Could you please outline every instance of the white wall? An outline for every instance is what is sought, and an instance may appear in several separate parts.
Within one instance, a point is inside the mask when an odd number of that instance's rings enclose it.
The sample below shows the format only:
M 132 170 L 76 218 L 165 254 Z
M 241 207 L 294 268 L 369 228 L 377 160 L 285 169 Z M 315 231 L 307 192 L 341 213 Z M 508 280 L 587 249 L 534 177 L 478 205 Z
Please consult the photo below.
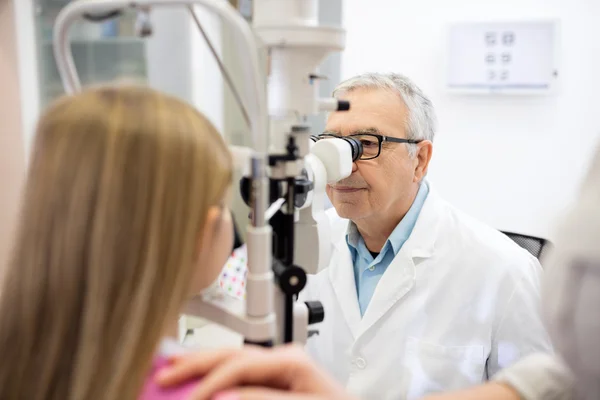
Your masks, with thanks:
M 151 15 L 154 34 L 146 40 L 146 50 L 148 81 L 152 87 L 178 97 L 191 103 L 193 99 L 192 80 L 193 72 L 191 66 L 192 57 L 196 54 L 192 51 L 192 19 L 187 9 L 180 7 L 161 7 L 153 10 Z M 165 62 L 166 58 L 175 62 Z
M 223 109 L 224 103 L 224 82 L 217 64 L 205 41 L 190 16 L 191 42 L 191 51 L 192 55 L 191 60 L 193 103 L 197 108 L 207 116 L 220 132 L 224 132 L 224 113 Z M 201 24 L 218 55 L 222 57 L 222 29 L 220 18 L 213 13 L 205 10 L 201 7 L 197 7 L 198 15 Z
M 552 238 L 553 221 L 573 198 L 586 167 L 590 155 L 600 138 L 600 103 L 597 99 L 600 88 L 600 0 L 424 0 L 414 1 L 384 0 L 347 0 L 344 4 L 344 24 L 348 32 L 347 47 L 342 57 L 342 79 L 367 71 L 388 71 L 401 72 L 414 79 L 432 99 L 437 109 L 440 125 L 435 143 L 430 179 L 441 194 L 456 206 L 497 228 Z M 448 95 L 443 88 L 444 29 L 449 22 L 458 21 L 527 18 L 560 18 L 562 31 L 561 92 L 553 97 L 487 97 Z
M 153 10 L 151 17 L 155 34 L 147 40 L 148 80 L 152 87 L 174 95 L 189 102 L 196 107 L 222 132 L 224 128 L 223 97 L 223 80 L 217 64 L 204 39 L 201 35 L 194 21 L 187 8 L 177 7 L 165 7 Z M 201 7 L 197 7 L 197 14 L 204 30 L 220 57 L 222 48 L 221 25 L 219 17 Z

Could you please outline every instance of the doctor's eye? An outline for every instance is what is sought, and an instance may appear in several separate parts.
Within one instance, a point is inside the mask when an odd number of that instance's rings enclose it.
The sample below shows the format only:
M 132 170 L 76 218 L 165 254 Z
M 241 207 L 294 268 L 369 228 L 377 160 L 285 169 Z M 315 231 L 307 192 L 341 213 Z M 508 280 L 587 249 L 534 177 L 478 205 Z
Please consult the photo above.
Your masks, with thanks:
M 378 138 L 374 136 L 372 137 L 368 135 L 362 135 L 357 137 L 357 138 L 361 143 L 364 149 L 365 148 L 376 148 L 379 146 L 379 142 Z

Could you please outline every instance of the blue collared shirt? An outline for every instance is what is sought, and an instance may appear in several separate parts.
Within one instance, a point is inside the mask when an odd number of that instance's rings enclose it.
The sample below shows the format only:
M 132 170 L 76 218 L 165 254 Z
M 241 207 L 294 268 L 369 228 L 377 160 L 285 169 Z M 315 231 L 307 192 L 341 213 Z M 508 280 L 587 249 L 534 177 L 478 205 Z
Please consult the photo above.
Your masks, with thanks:
M 374 258 L 366 246 L 355 224 L 350 222 L 346 238 L 352 257 L 357 294 L 360 310 L 363 316 L 372 297 L 378 283 L 382 275 L 395 257 L 411 234 L 429 192 L 428 183 L 424 180 L 419 189 L 416 197 L 410 209 L 388 238 L 381 252 Z

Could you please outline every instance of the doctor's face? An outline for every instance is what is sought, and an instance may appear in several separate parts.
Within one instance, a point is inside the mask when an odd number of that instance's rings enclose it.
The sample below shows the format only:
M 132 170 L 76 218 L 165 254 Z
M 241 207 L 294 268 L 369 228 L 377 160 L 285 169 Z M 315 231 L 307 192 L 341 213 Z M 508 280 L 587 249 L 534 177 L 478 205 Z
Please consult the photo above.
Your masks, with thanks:
M 333 185 L 328 185 L 327 193 L 338 214 L 357 223 L 361 220 L 373 217 L 377 219 L 396 218 L 398 210 L 409 209 L 418 189 L 418 183 L 426 171 L 419 171 L 419 157 L 410 157 L 407 144 L 383 142 L 379 157 L 369 160 L 360 160 L 354 163 L 351 176 Z M 400 138 L 406 138 L 407 107 L 398 95 L 390 91 L 378 89 L 357 89 L 338 97 L 350 101 L 350 111 L 331 113 L 326 123 L 326 133 L 341 135 L 345 136 L 366 131 L 375 132 L 385 136 Z

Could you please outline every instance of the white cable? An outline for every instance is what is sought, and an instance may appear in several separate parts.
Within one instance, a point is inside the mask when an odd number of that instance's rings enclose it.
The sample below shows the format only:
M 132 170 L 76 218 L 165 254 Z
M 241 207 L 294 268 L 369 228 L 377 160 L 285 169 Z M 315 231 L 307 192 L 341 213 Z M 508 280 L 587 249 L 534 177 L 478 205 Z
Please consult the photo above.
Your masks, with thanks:
M 267 210 L 265 213 L 265 218 L 267 221 L 271 219 L 276 212 L 282 207 L 286 200 L 283 198 L 279 198 L 281 199 L 276 200 Z
M 245 106 L 240 94 L 235 85 L 223 62 L 219 56 L 212 42 L 202 26 L 196 9 L 192 6 L 188 6 L 188 9 L 196 25 L 204 39 L 219 68 L 224 80 L 229 86 L 234 98 L 240 109 L 243 117 L 248 127 L 251 128 L 251 122 L 248 110 Z

